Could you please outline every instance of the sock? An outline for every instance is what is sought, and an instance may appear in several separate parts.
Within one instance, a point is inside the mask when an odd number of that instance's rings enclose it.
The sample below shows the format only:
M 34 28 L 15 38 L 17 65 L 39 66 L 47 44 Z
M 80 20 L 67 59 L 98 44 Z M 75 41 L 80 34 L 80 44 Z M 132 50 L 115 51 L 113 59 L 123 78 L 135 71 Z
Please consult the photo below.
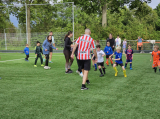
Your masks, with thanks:
M 103 74 L 101 69 L 99 69 L 100 73 Z
M 124 75 L 126 75 L 126 70 L 123 70 Z
M 89 82 L 89 80 L 86 80 L 86 82 Z
M 132 63 L 130 63 L 130 68 L 132 68 Z
M 125 63 L 125 67 L 127 67 L 127 63 Z
M 81 86 L 85 88 L 86 87 L 85 84 L 81 84 L 83 85 Z
M 114 61 L 110 60 L 111 64 L 113 64 L 113 62 Z
M 105 59 L 107 60 L 106 63 L 108 65 L 109 65 L 108 58 Z
M 97 64 L 95 62 L 94 67 L 95 65 L 95 69 L 97 69 Z
M 118 72 L 116 67 L 113 67 L 113 69 L 116 71 L 114 72 Z
M 103 68 L 103 71 L 105 75 L 105 68 Z

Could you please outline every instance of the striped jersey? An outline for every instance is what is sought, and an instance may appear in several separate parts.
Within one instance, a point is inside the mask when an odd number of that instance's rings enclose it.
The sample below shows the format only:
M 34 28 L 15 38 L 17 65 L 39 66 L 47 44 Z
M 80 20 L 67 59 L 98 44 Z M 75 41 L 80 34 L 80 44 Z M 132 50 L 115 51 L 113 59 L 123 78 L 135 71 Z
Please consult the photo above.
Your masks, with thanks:
M 94 40 L 89 36 L 91 35 L 86 35 L 79 37 L 76 42 L 78 45 L 78 54 L 77 59 L 82 60 L 87 60 L 91 59 L 90 54 L 90 48 L 95 49 L 95 45 Z

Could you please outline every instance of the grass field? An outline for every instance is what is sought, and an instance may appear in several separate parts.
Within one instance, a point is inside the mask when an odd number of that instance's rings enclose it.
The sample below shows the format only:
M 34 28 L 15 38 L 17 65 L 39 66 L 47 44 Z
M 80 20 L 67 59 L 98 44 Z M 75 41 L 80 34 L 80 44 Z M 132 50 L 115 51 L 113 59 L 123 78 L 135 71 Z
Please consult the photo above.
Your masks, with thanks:
M 72 66 L 73 74 L 65 74 L 65 60 L 63 54 L 53 53 L 53 63 L 48 65 L 53 68 L 49 70 L 44 70 L 43 67 L 40 67 L 40 60 L 38 60 L 38 67 L 36 68 L 33 67 L 35 54 L 30 54 L 29 63 L 24 61 L 25 54 L 15 53 L 0 53 L 1 60 L 0 61 L 0 77 L 3 79 L 0 79 L 0 119 L 160 119 L 160 73 L 158 72 L 155 74 L 151 67 L 153 63 L 149 62 L 150 58 L 150 54 L 135 54 L 133 61 L 133 69 L 132 71 L 127 68 L 127 78 L 124 79 L 122 69 L 118 67 L 119 72 L 118 77 L 114 77 L 114 71 L 111 66 L 107 67 L 105 76 L 101 78 L 99 76 L 99 71 L 95 72 L 93 71 L 93 67 L 89 73 L 89 77 L 91 84 L 87 86 L 90 90 L 80 91 L 82 79 L 79 75 L 75 73 L 77 67 L 76 60 Z M 124 55 L 122 60 L 125 61 Z

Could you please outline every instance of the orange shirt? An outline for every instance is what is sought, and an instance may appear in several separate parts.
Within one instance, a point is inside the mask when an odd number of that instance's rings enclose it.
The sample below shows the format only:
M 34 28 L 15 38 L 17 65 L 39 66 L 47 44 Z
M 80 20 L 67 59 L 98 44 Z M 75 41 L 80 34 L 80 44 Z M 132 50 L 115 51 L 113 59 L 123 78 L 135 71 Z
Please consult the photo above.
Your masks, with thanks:
M 156 51 L 158 52 L 153 51 L 153 53 L 152 51 L 153 61 L 159 61 L 160 57 L 160 51 Z

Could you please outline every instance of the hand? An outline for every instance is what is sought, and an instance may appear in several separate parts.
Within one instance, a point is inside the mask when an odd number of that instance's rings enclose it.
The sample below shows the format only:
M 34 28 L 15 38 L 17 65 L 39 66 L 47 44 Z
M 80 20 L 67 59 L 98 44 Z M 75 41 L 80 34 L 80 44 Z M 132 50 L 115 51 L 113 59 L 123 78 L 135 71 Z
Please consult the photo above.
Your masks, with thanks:
M 151 60 L 150 61 L 151 63 Z
M 74 59 L 74 55 L 72 54 L 71 53 L 71 58 Z
M 58 48 L 55 49 L 58 50 Z
M 113 47 L 114 49 L 114 46 Z
M 113 57 L 112 60 L 115 60 Z
M 75 39 L 74 41 L 75 43 L 77 39 Z
M 71 47 L 74 47 L 74 45 L 71 45 Z
M 47 49 L 44 50 L 47 51 Z
M 28 53 L 28 51 L 25 52 Z
M 37 55 L 37 54 L 36 53 L 36 55 Z

